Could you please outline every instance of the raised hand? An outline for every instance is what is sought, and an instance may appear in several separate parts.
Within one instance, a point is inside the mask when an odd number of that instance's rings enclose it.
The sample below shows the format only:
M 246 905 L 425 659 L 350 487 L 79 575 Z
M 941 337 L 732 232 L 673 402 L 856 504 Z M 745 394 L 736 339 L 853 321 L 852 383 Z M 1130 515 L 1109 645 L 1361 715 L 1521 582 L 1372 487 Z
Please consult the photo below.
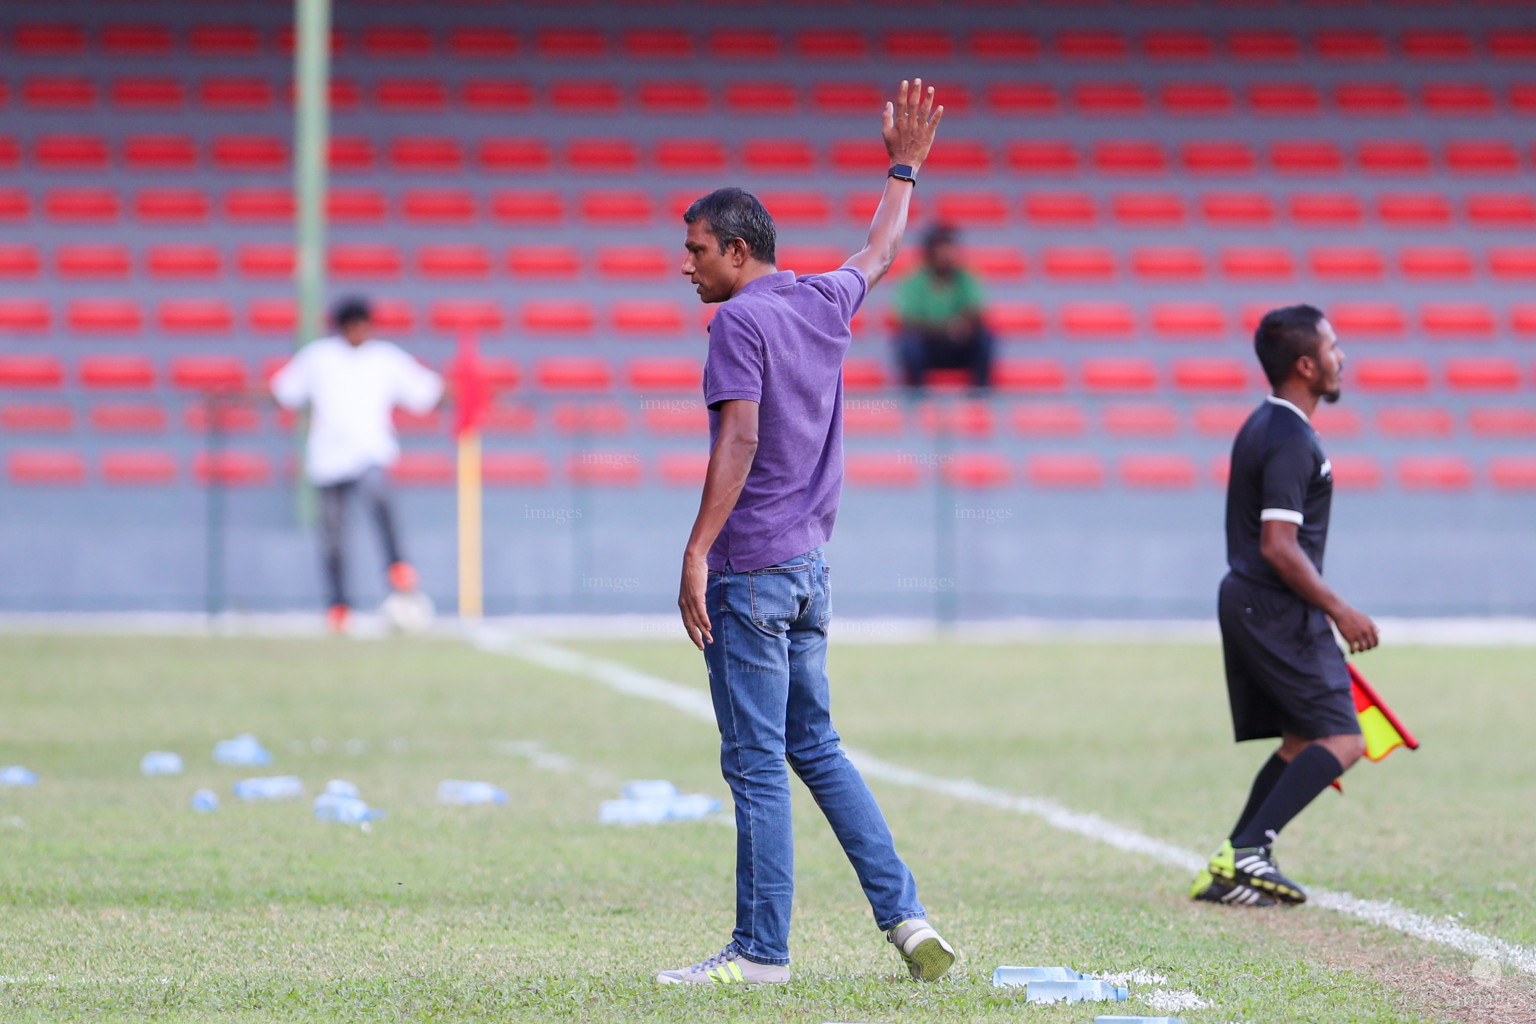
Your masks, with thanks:
M 932 87 L 924 89 L 921 78 L 902 81 L 895 102 L 887 102 L 883 112 L 882 136 L 892 163 L 909 165 L 916 169 L 926 160 L 944 111 L 942 105 L 934 107 L 935 93 Z

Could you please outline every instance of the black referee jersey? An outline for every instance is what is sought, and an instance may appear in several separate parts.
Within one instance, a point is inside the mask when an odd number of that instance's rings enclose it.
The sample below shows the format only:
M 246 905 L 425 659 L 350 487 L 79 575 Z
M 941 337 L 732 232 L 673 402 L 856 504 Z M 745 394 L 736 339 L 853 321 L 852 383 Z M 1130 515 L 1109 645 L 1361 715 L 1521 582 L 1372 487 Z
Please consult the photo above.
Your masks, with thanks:
M 1309 738 L 1358 732 L 1346 664 L 1325 614 L 1292 592 L 1260 553 L 1262 523 L 1275 519 L 1297 524 L 1299 546 L 1321 574 L 1332 498 L 1332 468 L 1307 417 L 1293 404 L 1272 396 L 1250 415 L 1234 441 L 1228 487 L 1226 532 L 1230 573 L 1220 587 L 1218 605 L 1228 689 L 1236 739 L 1272 738 L 1287 733 Z

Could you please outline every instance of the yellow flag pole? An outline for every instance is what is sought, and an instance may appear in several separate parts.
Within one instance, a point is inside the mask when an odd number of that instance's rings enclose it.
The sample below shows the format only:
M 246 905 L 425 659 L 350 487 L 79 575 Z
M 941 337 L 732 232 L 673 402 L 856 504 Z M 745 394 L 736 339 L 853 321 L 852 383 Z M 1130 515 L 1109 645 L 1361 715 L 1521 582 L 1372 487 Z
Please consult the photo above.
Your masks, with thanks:
M 459 437 L 457 462 L 458 492 L 459 615 L 462 620 L 478 620 L 483 615 L 482 496 L 481 446 L 479 430 L 466 430 Z

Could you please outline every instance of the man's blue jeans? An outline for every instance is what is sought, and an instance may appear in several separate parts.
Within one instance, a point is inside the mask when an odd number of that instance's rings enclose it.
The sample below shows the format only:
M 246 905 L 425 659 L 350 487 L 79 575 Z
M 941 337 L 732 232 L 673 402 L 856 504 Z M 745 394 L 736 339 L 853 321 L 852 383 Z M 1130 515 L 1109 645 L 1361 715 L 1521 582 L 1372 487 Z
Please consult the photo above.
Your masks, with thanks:
M 819 549 L 774 566 L 750 572 L 710 572 L 706 598 L 714 639 L 704 649 L 720 736 L 722 773 L 733 791 L 737 829 L 737 916 L 734 940 L 744 957 L 765 964 L 787 964 L 793 885 L 793 841 L 787 761 L 810 791 L 852 863 L 881 931 L 925 915 L 911 872 L 897 855 L 888 825 L 861 775 L 842 751 L 830 714 L 826 656 L 831 607 L 829 570 Z

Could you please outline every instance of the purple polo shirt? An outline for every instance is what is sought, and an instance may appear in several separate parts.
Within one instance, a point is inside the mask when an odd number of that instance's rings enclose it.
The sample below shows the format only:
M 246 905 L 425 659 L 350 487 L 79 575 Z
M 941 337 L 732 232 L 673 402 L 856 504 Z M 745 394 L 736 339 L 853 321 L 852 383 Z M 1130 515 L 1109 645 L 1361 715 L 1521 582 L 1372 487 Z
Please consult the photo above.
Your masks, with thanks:
M 744 399 L 759 403 L 759 445 L 737 504 L 708 554 L 709 569 L 749 571 L 777 564 L 816 548 L 831 537 L 843 480 L 842 421 L 842 363 L 851 339 L 850 321 L 868 291 L 865 276 L 856 269 L 842 268 L 829 273 L 797 277 L 792 271 L 778 271 L 751 282 L 718 309 L 710 325 L 708 354 L 704 371 L 704 392 L 709 411 L 711 451 L 717 441 L 720 425 L 719 402 Z

